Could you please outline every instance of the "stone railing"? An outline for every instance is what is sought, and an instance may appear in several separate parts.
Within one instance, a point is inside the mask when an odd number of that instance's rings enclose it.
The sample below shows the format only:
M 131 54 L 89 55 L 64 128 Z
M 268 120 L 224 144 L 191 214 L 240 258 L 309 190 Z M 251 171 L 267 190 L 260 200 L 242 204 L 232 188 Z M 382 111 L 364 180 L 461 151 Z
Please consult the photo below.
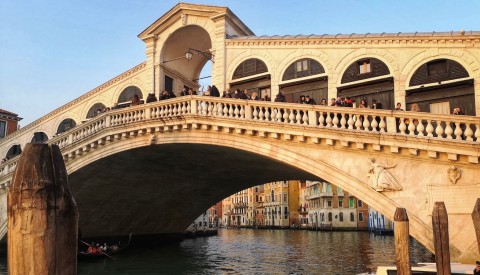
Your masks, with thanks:
M 187 96 L 115 110 L 104 113 L 74 128 L 51 139 L 47 143 L 58 145 L 61 149 L 89 137 L 106 128 L 146 121 L 188 115 L 209 116 L 222 118 L 280 125 L 284 126 L 293 125 L 326 129 L 373 133 L 387 133 L 399 135 L 422 137 L 448 141 L 480 143 L 480 117 L 444 115 L 436 115 L 431 113 L 365 109 L 338 107 L 244 100 L 197 96 Z M 0 164 L 0 184 L 2 179 L 14 171 L 19 158 L 18 156 Z

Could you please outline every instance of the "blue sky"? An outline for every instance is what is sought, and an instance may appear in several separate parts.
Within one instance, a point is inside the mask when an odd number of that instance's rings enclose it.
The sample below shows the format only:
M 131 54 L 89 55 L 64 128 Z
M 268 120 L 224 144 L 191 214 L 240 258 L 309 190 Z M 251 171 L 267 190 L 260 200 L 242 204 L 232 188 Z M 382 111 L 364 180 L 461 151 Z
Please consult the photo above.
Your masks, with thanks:
M 102 0 L 90 1 L 34 0 L 28 1 L 0 0 L 0 108 L 17 113 L 25 119 L 20 122 L 23 126 L 76 98 L 145 60 L 145 47 L 137 35 L 175 5 L 179 1 L 161 0 Z M 225 6 L 229 7 L 256 35 L 317 34 L 440 31 L 480 30 L 480 1 L 431 1 L 427 0 L 417 1 L 404 0 L 400 1 L 375 0 L 369 1 L 352 0 L 318 1 L 289 1 L 251 0 L 219 1 L 206 0 L 188 2 Z

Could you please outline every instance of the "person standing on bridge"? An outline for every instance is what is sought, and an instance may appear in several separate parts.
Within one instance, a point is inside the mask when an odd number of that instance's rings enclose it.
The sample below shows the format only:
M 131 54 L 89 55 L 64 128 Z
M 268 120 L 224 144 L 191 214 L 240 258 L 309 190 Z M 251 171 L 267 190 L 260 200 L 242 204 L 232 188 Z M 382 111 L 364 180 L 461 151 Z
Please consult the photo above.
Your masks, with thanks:
M 480 275 L 480 261 L 476 261 L 476 266 L 473 272 L 474 275 Z
M 140 104 L 140 100 L 138 95 L 136 94 L 135 94 L 132 99 L 131 104 L 131 106 L 139 105 Z

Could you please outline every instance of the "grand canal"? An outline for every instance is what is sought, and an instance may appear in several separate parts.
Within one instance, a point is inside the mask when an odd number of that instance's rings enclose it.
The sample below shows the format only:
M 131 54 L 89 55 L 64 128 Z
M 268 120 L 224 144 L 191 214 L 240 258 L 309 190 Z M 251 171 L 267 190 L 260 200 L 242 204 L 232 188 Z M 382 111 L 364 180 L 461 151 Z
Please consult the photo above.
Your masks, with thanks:
M 358 274 L 374 272 L 378 265 L 394 265 L 395 261 L 394 242 L 393 236 L 375 236 L 365 232 L 322 232 L 287 230 L 222 229 L 217 236 L 183 240 L 179 243 L 162 245 L 157 247 L 137 247 L 133 246 L 119 254 L 115 255 L 115 259 L 104 259 L 93 262 L 78 261 L 78 274 L 127 274 L 131 275 L 142 274 Z M 431 253 L 417 242 L 412 240 L 411 258 L 415 262 L 431 261 Z M 6 261 L 5 256 L 0 263 L 0 269 L 6 272 Z

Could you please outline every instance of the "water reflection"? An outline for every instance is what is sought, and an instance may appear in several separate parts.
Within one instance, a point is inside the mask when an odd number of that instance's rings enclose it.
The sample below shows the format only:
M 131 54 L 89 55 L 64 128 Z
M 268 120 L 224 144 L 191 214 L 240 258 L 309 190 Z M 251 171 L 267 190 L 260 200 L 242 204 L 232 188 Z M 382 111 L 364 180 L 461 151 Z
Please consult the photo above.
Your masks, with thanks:
M 131 247 L 121 253 L 116 255 L 114 260 L 105 259 L 94 262 L 79 262 L 78 274 L 205 274 L 356 274 L 375 271 L 378 265 L 395 265 L 394 236 L 373 236 L 366 232 L 321 232 L 282 230 L 229 229 L 220 231 L 218 236 L 185 240 L 181 243 L 165 245 L 160 247 L 150 248 Z M 431 254 L 418 243 L 413 240 L 411 255 L 413 261 L 418 262 L 430 261 Z M 5 268 L 5 261 L 1 261 L 0 267 Z

